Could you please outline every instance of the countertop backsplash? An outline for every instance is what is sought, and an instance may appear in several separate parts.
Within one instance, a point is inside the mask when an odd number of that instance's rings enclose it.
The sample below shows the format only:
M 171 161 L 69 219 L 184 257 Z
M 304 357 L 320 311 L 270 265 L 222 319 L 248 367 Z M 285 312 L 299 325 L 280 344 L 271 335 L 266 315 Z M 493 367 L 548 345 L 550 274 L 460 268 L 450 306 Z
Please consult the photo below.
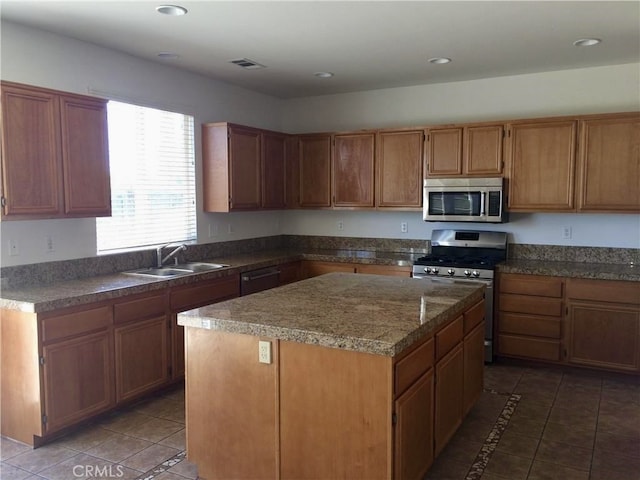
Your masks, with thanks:
M 311 252 L 323 250 L 338 251 L 340 257 L 366 257 L 367 252 L 394 252 L 398 254 L 406 254 L 408 262 L 430 251 L 430 240 L 392 239 L 348 237 L 290 235 L 278 235 L 251 239 L 194 245 L 189 245 L 186 251 L 180 254 L 180 261 L 194 261 L 214 259 L 220 257 L 270 250 L 282 249 L 301 252 Z M 0 288 L 46 285 L 56 282 L 92 277 L 152 266 L 155 261 L 155 248 L 133 252 L 112 254 L 78 259 L 5 267 L 0 268 Z M 596 247 L 578 247 L 549 245 L 509 244 L 508 260 L 534 260 L 585 263 L 640 265 L 640 249 Z

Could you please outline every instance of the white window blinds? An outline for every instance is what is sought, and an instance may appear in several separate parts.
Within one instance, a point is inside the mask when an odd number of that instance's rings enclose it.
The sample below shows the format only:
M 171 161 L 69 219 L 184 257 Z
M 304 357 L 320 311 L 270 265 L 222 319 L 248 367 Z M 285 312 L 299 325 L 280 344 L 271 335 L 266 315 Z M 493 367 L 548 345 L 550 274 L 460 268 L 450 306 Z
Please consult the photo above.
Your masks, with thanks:
M 97 218 L 97 253 L 107 253 L 114 250 L 131 249 L 173 242 L 196 240 L 194 124 L 193 116 L 111 101 L 108 104 L 108 124 L 112 209 L 112 217 Z

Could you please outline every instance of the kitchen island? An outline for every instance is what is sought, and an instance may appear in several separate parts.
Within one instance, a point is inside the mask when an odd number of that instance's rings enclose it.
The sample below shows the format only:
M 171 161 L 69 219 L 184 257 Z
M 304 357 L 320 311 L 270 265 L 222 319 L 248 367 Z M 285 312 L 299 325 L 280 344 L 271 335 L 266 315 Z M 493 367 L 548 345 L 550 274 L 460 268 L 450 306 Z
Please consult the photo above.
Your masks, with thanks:
M 421 478 L 460 424 L 482 390 L 484 320 L 483 287 L 466 284 L 439 284 L 417 279 L 334 273 L 182 313 L 177 322 L 186 327 L 186 386 L 187 456 L 198 465 L 200 478 L 297 478 Z

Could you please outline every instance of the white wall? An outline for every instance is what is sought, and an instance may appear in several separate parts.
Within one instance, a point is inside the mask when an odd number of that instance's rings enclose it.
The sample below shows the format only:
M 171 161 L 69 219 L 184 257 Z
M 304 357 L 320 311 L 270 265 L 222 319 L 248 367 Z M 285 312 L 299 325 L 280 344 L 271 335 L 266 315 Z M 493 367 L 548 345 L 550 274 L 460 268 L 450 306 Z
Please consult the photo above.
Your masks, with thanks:
M 288 100 L 285 105 L 283 127 L 290 132 L 311 132 L 428 125 L 432 124 L 528 118 L 561 115 L 630 111 L 640 110 L 640 64 L 631 64 L 540 73 L 443 84 L 426 85 Z M 572 214 L 527 214 L 511 215 L 509 223 L 498 225 L 423 223 L 419 213 L 366 213 L 320 211 L 288 213 L 283 225 L 284 233 L 349 236 L 403 238 L 430 238 L 431 229 L 453 227 L 490 229 L 510 232 L 514 241 L 519 243 L 640 248 L 640 215 Z M 572 226 L 572 237 L 569 241 L 561 237 L 563 226 Z M 400 224 L 405 220 L 410 228 L 406 234 L 400 233 Z M 344 222 L 344 230 L 338 231 L 336 226 L 339 219 Z
M 218 82 L 201 76 L 72 39 L 9 23 L 1 24 L 0 79 L 86 94 L 90 93 L 165 109 L 175 109 L 194 115 L 196 122 L 227 121 L 290 132 L 331 131 L 538 116 L 632 110 L 640 110 L 640 64 L 622 65 L 434 85 L 428 85 L 289 100 L 282 100 Z M 281 233 L 396 238 L 429 238 L 431 230 L 443 224 L 425 224 L 418 213 L 343 212 L 326 211 L 294 211 L 221 214 L 198 213 L 198 239 L 200 243 L 249 238 Z M 513 222 L 491 228 L 512 232 L 516 242 L 525 243 L 626 247 L 640 247 L 640 218 L 636 215 L 538 215 L 513 216 Z M 0 227 L 0 253 L 2 266 L 95 256 L 95 221 L 91 219 L 64 220 L 1 222 Z M 565 225 L 574 228 L 571 242 L 561 239 L 559 229 Z M 200 135 L 196 128 L 197 172 L 201 166 Z M 18 244 L 19 256 L 8 256 L 9 239 Z M 46 253 L 46 236 L 54 238 L 55 252 Z M 409 222 L 409 233 L 400 234 L 399 221 Z M 345 227 L 340 233 L 336 228 L 337 219 L 343 219 Z M 198 177 L 198 199 L 201 203 L 201 181 Z

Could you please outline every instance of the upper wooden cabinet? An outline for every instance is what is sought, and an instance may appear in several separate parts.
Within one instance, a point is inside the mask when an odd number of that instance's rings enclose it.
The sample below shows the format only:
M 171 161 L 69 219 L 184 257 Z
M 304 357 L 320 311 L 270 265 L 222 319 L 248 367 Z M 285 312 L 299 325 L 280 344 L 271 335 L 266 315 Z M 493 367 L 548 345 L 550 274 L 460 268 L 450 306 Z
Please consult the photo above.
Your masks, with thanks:
M 300 204 L 300 180 L 299 157 L 299 141 L 297 136 L 289 135 L 285 141 L 285 205 L 287 209 L 299 208 Z
M 600 118 L 585 119 L 579 122 L 580 136 L 578 168 L 578 183 L 577 210 L 584 212 L 640 212 L 640 114 L 607 115 Z
M 32 219 L 39 218 L 107 216 L 111 214 L 111 206 L 107 130 L 106 100 L 5 82 L 2 82 L 2 215 L 3 219 Z
M 366 133 L 342 134 L 334 135 L 333 144 L 332 169 L 333 207 L 374 207 L 374 170 L 375 148 L 375 135 L 372 131 Z
M 422 170 L 424 155 L 424 145 L 425 135 L 424 130 L 398 130 L 396 131 L 378 131 L 376 139 L 376 204 L 379 208 L 390 209 L 420 209 L 422 205 Z
M 331 134 L 312 134 L 310 135 L 302 135 L 298 136 L 299 156 L 299 170 L 300 178 L 299 207 L 331 207 Z
M 575 167 L 577 122 L 573 120 L 544 120 L 521 123 L 508 124 L 508 160 L 509 164 L 508 185 L 508 207 L 509 211 L 533 212 L 556 211 L 575 211 L 574 196 L 574 171 Z
M 286 135 L 274 132 L 262 132 L 262 174 L 261 179 L 262 203 L 262 207 L 272 209 L 283 208 L 286 206 L 285 197 L 285 176 L 286 170 L 285 165 Z
M 472 176 L 500 176 L 503 171 L 503 148 L 504 126 L 500 124 L 483 125 L 456 126 L 444 128 L 432 128 L 427 131 L 427 169 L 426 176 L 431 177 Z

